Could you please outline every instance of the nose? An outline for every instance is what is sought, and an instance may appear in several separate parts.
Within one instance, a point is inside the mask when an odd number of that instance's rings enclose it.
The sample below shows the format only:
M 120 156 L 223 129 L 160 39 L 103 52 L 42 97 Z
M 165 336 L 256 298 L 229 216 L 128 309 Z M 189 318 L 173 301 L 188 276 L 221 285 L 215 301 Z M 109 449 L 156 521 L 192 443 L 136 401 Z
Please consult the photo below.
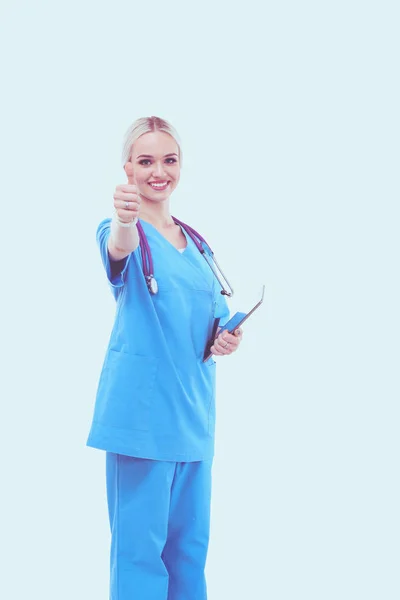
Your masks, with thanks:
M 154 164 L 153 171 L 153 175 L 158 177 L 161 178 L 165 173 L 164 166 L 162 162 L 158 161 L 157 160 Z

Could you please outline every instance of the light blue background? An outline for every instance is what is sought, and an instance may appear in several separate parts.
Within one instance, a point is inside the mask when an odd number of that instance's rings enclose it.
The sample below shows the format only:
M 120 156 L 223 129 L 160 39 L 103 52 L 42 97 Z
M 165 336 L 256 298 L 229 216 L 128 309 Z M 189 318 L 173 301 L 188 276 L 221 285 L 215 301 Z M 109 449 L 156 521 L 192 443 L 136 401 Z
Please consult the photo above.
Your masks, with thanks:
M 392 1 L 207 3 L 3 1 L 1 6 L 2 104 L 1 194 L 2 204 L 2 449 L 1 540 L 3 558 L 0 596 L 12 600 L 35 596 L 43 600 L 108 599 L 108 532 L 104 480 L 104 455 L 84 447 L 99 373 L 115 310 L 95 243 L 96 224 L 111 213 L 114 187 L 126 180 L 119 161 L 123 133 L 134 118 L 155 114 L 171 120 L 183 139 L 184 165 L 181 183 L 173 199 L 174 214 L 194 225 L 210 242 L 237 291 L 231 309 L 246 310 L 257 299 L 262 283 L 266 284 L 265 306 L 247 323 L 241 353 L 219 361 L 217 452 L 214 472 L 213 521 L 208 566 L 209 600 L 251 598 L 265 600 L 394 600 L 400 599 L 399 562 L 399 176 L 398 4 Z

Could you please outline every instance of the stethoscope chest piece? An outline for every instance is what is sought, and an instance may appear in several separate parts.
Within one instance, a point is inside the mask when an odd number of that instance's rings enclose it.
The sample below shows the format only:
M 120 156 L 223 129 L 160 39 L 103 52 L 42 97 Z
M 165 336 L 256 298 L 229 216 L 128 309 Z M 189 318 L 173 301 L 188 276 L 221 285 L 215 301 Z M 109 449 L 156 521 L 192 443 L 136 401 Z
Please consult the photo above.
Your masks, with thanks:
M 158 285 L 156 280 L 153 275 L 149 275 L 146 279 L 147 279 L 147 285 L 150 292 L 155 295 L 156 294 L 158 293 Z

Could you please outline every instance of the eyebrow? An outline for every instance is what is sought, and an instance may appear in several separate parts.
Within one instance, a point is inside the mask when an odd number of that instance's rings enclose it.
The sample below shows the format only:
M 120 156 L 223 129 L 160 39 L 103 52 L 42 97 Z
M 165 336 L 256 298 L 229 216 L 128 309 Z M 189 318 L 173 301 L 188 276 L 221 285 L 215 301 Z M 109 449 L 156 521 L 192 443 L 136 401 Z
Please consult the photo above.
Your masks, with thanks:
M 155 158 L 151 155 L 145 154 L 142 154 L 137 157 L 138 158 Z M 164 155 L 164 157 L 177 156 L 179 156 L 175 153 L 171 153 Z

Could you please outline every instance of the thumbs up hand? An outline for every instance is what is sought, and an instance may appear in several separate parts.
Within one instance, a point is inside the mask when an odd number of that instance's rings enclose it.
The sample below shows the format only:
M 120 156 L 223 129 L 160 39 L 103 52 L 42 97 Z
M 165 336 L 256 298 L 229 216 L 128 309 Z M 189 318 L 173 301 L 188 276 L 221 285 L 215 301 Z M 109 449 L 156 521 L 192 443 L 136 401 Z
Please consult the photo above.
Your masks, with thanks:
M 125 166 L 125 171 L 128 178 L 128 183 L 117 185 L 114 194 L 114 206 L 119 220 L 125 223 L 129 223 L 139 216 L 139 212 L 141 200 L 137 190 L 137 187 L 134 182 L 133 168 L 132 163 L 128 162 Z

